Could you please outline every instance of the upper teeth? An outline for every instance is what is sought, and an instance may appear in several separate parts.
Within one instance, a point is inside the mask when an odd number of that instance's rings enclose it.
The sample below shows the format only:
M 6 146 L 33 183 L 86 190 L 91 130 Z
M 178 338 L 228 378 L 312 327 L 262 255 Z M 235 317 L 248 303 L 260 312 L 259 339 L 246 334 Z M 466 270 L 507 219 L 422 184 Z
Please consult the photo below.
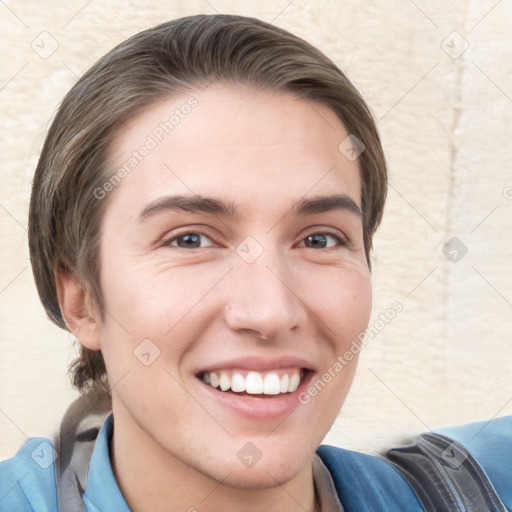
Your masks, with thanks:
M 298 388 L 301 378 L 301 372 L 298 368 L 292 370 L 288 370 L 280 375 L 276 372 L 260 373 L 262 372 L 250 371 L 245 374 L 239 371 L 224 371 L 208 372 L 204 373 L 202 378 L 204 382 L 216 388 L 220 387 L 221 391 L 244 392 L 251 394 L 261 394 L 276 395 L 282 393 L 293 392 Z

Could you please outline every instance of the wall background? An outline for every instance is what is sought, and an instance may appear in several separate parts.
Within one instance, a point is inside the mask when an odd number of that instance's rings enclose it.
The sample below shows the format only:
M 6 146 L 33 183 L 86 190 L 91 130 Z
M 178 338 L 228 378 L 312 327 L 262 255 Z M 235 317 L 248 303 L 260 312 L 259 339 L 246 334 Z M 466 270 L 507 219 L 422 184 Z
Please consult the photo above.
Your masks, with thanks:
M 378 121 L 390 167 L 390 186 L 385 219 L 375 241 L 373 325 L 378 332 L 364 349 L 353 390 L 325 442 L 372 453 L 431 428 L 512 414 L 511 358 L 512 304 L 512 183 L 511 160 L 512 134 L 512 3 L 507 0 L 412 1 L 374 2 L 312 0 L 238 1 L 148 1 L 48 0 L 44 5 L 26 0 L 7 0 L 0 2 L 1 58 L 0 79 L 1 122 L 0 242 L 0 459 L 11 456 L 28 436 L 52 436 L 66 408 L 76 395 L 69 385 L 65 369 L 74 354 L 73 339 L 48 321 L 38 300 L 29 264 L 26 227 L 31 181 L 46 129 L 61 99 L 76 81 L 101 55 L 132 34 L 166 20 L 190 14 L 219 12 L 251 15 L 287 28 L 320 48 L 346 72 L 367 99 Z M 404 309 L 383 327 L 377 320 L 398 300 Z

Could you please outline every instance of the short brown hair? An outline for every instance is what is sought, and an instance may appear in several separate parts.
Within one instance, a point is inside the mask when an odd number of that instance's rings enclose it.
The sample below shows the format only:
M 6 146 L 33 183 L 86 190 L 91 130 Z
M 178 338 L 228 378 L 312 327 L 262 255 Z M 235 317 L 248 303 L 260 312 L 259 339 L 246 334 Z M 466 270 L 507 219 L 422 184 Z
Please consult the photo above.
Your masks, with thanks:
M 369 264 L 373 235 L 381 220 L 387 191 L 387 168 L 377 129 L 367 105 L 343 72 L 319 50 L 293 34 L 257 19 L 230 15 L 197 15 L 171 21 L 134 35 L 110 51 L 88 70 L 64 98 L 48 132 L 35 173 L 29 210 L 29 244 L 32 267 L 40 298 L 50 319 L 62 328 L 66 328 L 59 304 L 56 287 L 56 272 L 69 271 L 84 288 L 98 307 L 98 313 L 103 314 L 102 295 L 99 282 L 99 264 L 100 224 L 108 199 L 99 200 L 94 192 L 113 174 L 107 163 L 107 152 L 116 132 L 125 121 L 165 98 L 216 82 L 246 86 L 265 90 L 290 92 L 301 98 L 328 106 L 338 115 L 348 132 L 364 144 L 365 149 L 359 156 L 362 190 L 363 233 L 366 256 Z M 79 355 L 70 368 L 73 385 L 83 391 L 98 384 L 108 388 L 104 361 L 101 353 L 81 346 Z

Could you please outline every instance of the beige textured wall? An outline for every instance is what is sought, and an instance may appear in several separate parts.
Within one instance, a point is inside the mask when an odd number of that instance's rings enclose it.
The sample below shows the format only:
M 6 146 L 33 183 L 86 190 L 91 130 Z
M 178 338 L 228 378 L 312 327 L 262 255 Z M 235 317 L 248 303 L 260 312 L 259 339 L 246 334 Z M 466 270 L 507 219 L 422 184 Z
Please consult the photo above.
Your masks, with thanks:
M 376 115 L 390 165 L 391 181 L 384 223 L 375 240 L 374 295 L 374 335 L 362 355 L 358 376 L 348 399 L 326 442 L 371 453 L 430 428 L 512 414 L 511 358 L 512 304 L 512 183 L 511 160 L 512 134 L 512 2 L 504 0 L 412 1 L 377 2 L 300 0 L 264 1 L 159 1 L 79 0 L 38 2 L 7 0 L 0 3 L 1 50 L 0 99 L 2 104 L 0 210 L 0 459 L 11 456 L 27 436 L 52 434 L 65 408 L 75 395 L 67 382 L 66 367 L 74 353 L 72 338 L 52 325 L 45 317 L 35 291 L 28 258 L 26 224 L 31 180 L 44 134 L 60 100 L 78 78 L 98 58 L 127 36 L 166 20 L 189 14 L 223 12 L 251 15 L 287 28 L 321 48 L 342 67 L 363 93 Z M 375 323 L 397 300 L 404 309 L 389 323 Z M 449 245 L 446 257 L 442 247 L 455 236 L 464 246 Z

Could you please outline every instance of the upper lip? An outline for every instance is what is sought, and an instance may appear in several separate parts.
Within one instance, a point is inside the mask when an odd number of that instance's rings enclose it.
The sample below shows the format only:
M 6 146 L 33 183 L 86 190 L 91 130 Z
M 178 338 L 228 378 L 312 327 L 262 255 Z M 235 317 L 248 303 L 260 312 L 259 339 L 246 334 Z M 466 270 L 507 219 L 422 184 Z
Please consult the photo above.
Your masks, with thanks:
M 311 362 L 305 359 L 292 356 L 284 356 L 272 359 L 258 356 L 246 356 L 211 364 L 206 367 L 199 369 L 196 374 L 221 370 L 235 369 L 239 369 L 262 372 L 276 369 L 297 368 L 309 370 L 313 370 L 313 366 Z

